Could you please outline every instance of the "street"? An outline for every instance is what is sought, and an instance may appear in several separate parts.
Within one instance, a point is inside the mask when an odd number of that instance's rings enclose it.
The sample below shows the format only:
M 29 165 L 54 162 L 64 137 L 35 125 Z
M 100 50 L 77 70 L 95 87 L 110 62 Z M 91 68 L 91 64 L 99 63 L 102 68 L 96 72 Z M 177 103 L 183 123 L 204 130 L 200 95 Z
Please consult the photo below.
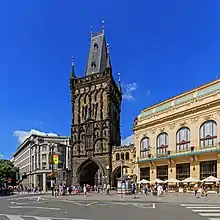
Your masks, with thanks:
M 136 219 L 141 220 L 149 219 L 174 220 L 178 217 L 178 220 L 199 220 L 206 219 L 215 220 L 219 220 L 220 216 L 220 204 L 195 204 L 197 203 L 189 204 L 180 204 L 178 203 L 174 204 L 166 203 L 130 202 L 121 201 L 117 202 L 105 201 L 95 201 L 79 200 L 75 201 L 71 200 L 60 200 L 58 199 L 50 200 L 37 195 L 26 195 L 22 196 L 18 195 L 18 196 L 0 198 L 0 220 L 70 220 L 68 219 L 76 220 L 132 220 Z

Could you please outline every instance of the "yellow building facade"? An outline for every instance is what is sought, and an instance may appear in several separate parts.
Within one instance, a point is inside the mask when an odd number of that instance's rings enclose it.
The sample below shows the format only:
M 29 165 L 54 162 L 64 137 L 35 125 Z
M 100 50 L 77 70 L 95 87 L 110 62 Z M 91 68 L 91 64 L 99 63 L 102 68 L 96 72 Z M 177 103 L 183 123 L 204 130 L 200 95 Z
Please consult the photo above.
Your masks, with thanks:
M 132 176 L 134 173 L 136 157 L 136 152 L 135 148 L 133 144 L 129 144 L 129 145 L 120 146 L 116 147 L 118 146 L 113 147 L 112 156 L 112 186 L 116 187 L 117 185 L 117 179 L 121 177 L 121 166 L 122 168 L 122 174 L 125 175 Z
M 141 112 L 135 120 L 133 129 L 134 131 L 134 142 L 136 149 L 136 161 L 135 172 L 138 176 L 138 180 L 145 179 L 152 181 L 158 178 L 162 180 L 173 178 L 181 180 L 189 177 L 193 177 L 199 179 L 203 179 L 211 175 L 220 179 L 220 80 L 217 80 L 172 98 L 143 110 Z

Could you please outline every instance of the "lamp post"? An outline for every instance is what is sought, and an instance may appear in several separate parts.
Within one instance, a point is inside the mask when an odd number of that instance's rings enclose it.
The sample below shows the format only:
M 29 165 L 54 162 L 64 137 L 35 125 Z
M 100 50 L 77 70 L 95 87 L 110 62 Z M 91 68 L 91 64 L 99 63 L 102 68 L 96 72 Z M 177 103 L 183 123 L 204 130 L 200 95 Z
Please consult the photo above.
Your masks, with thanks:
M 107 171 L 106 184 L 110 184 L 110 183 L 109 180 L 110 182 L 109 177 L 109 168 L 110 168 L 107 164 L 106 169 Z
M 52 165 L 51 170 L 52 168 L 51 182 L 52 196 L 54 196 L 54 184 L 55 186 L 53 178 L 54 170 L 54 157 L 53 159 L 54 153 L 54 149 L 55 143 L 51 143 L 50 146 L 50 155 L 51 153 L 50 163 L 51 167 Z
M 123 174 L 123 160 L 121 158 L 121 193 L 120 196 L 122 200 L 122 188 Z

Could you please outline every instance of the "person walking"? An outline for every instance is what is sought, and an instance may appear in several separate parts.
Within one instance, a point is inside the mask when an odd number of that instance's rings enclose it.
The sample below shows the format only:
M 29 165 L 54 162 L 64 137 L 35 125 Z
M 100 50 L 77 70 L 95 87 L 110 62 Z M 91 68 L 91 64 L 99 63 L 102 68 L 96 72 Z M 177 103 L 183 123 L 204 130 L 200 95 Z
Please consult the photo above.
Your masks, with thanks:
M 84 196 L 88 195 L 87 194 L 87 189 L 85 183 L 83 187 Z
M 110 184 L 108 182 L 107 186 L 106 195 L 109 195 L 110 189 Z
M 205 182 L 203 182 L 201 187 L 202 191 L 202 196 L 207 196 L 207 193 L 206 186 Z
M 194 194 L 196 198 L 198 195 L 198 185 L 197 182 L 194 186 Z

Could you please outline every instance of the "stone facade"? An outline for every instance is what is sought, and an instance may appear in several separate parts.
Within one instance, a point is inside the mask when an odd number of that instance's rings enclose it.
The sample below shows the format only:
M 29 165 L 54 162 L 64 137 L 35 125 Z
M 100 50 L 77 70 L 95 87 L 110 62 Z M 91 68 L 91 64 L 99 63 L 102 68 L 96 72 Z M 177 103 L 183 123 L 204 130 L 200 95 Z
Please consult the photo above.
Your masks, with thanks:
M 132 176 L 134 173 L 135 164 L 136 160 L 136 150 L 134 145 L 132 144 L 128 144 L 130 145 L 118 146 L 113 147 L 112 162 L 112 186 L 117 186 L 117 178 L 121 177 L 121 166 L 123 166 L 123 170 L 122 174 L 125 175 Z
M 53 136 L 46 136 L 32 135 L 24 141 L 20 145 L 13 156 L 13 162 L 15 166 L 19 168 L 20 179 L 23 186 L 38 187 L 43 188 L 41 189 L 46 190 L 46 187 L 50 187 L 50 181 L 48 176 L 52 171 L 50 159 L 52 154 L 59 154 L 59 164 L 56 166 L 54 166 L 54 170 L 57 170 L 60 176 L 60 181 L 63 183 L 67 183 L 68 177 L 68 173 L 71 168 L 70 158 L 69 137 Z
M 91 42 L 89 55 L 89 59 L 87 65 L 87 71 L 85 77 L 77 78 L 74 71 L 74 62 L 72 65 L 72 70 L 70 82 L 70 86 L 72 101 L 72 118 L 71 135 L 72 157 L 72 180 L 73 184 L 81 184 L 85 183 L 94 184 L 92 179 L 97 171 L 99 170 L 107 183 L 111 180 L 112 164 L 112 146 L 116 145 L 120 145 L 121 136 L 120 135 L 120 120 L 121 96 L 120 85 L 117 87 L 112 75 L 112 70 L 110 62 L 109 50 L 105 41 L 104 33 L 102 32 L 91 37 Z M 83 173 L 86 169 L 91 176 L 89 177 L 85 172 L 83 177 Z
M 136 148 L 136 155 L 137 165 L 135 171 L 139 179 L 143 178 L 153 180 L 157 178 L 165 179 L 170 178 L 177 178 L 182 179 L 188 176 L 195 177 L 199 179 L 203 178 L 208 175 L 214 175 L 220 178 L 220 164 L 219 160 L 220 146 L 220 138 L 220 79 L 180 95 L 141 111 L 140 115 L 135 119 L 134 126 L 134 140 Z

